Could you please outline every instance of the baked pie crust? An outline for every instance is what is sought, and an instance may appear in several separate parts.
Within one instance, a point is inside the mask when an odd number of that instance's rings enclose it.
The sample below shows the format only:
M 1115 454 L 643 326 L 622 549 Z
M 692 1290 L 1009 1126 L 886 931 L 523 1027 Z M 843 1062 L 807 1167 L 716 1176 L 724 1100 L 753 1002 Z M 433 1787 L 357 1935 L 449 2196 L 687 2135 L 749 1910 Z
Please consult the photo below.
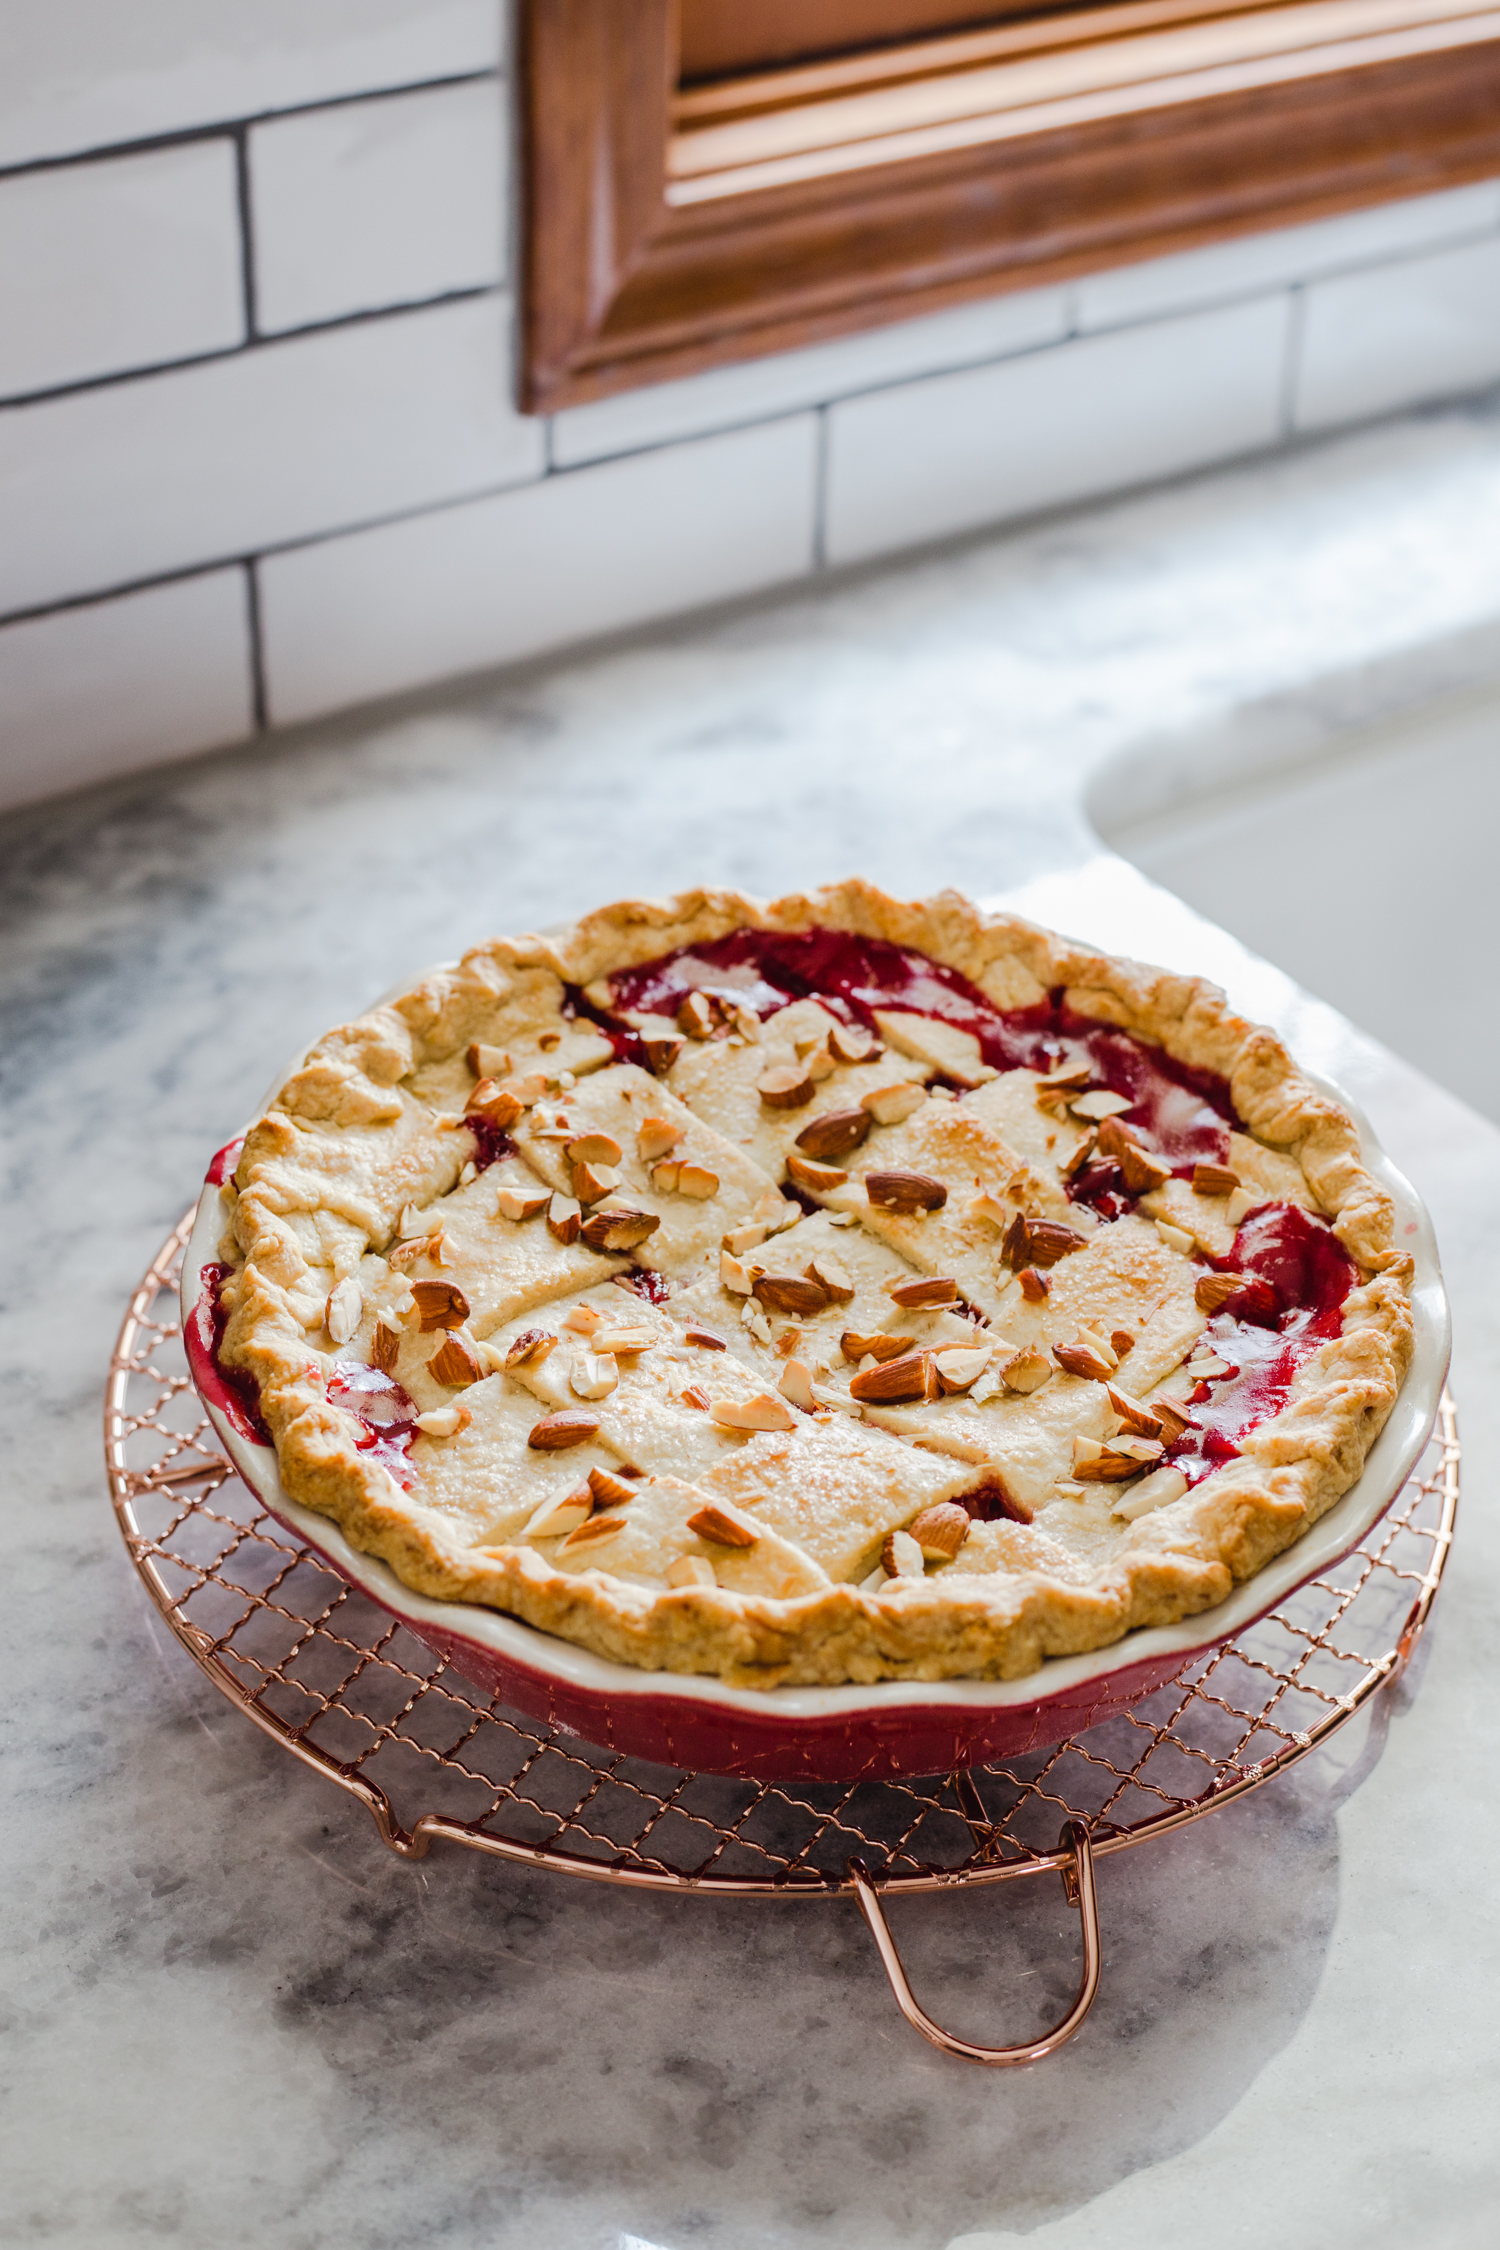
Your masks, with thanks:
M 1213 985 L 1104 955 L 951 893 L 908 904 L 857 881 L 767 903 L 722 890 L 611 905 L 558 936 L 494 940 L 319 1042 L 247 1133 L 230 1183 L 214 1310 L 220 1364 L 274 1443 L 285 1489 L 427 1597 L 490 1605 L 616 1661 L 758 1686 L 965 1677 L 1003 1679 L 1210 1607 L 1293 1541 L 1357 1479 L 1411 1357 L 1410 1259 L 1394 1250 L 1390 1201 L 1364 1170 L 1353 1121 L 1305 1081 L 1275 1035 L 1236 1016 Z M 755 948 L 819 931 L 902 952 L 914 993 L 767 992 Z M 1167 1102 L 1134 1109 L 1089 1062 L 1105 1032 Z M 1031 1027 L 1033 1066 L 996 1067 L 964 1012 Z M 1244 1263 L 1255 1241 L 1323 1296 L 1288 1299 Z M 1149 1128 L 1189 1117 L 1188 1141 Z

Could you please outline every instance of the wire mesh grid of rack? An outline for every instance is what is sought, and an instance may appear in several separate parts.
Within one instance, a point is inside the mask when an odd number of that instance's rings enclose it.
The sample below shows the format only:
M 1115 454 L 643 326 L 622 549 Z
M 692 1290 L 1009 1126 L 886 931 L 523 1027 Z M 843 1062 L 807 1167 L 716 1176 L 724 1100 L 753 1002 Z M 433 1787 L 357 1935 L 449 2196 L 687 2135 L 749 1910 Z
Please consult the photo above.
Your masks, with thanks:
M 1127 1712 L 1063 1743 L 987 1768 L 914 1779 L 828 1784 L 769 1782 L 665 1769 L 591 1746 L 503 1707 L 465 1679 L 271 1517 L 226 1461 L 186 1371 L 175 1292 L 190 1216 L 170 1235 L 133 1296 L 111 1364 L 105 1411 L 106 1462 L 116 1512 L 131 1558 L 165 1620 L 219 1690 L 274 1740 L 367 1806 L 388 1846 L 419 1858 L 437 1838 L 577 1876 L 686 1893 L 787 1898 L 852 1894 L 865 1914 L 907 2020 L 947 2051 L 986 2063 L 1037 2060 L 1077 2029 L 1098 1985 L 1099 1951 L 1092 1860 L 1162 1835 L 1260 1786 L 1319 1747 L 1403 1667 L 1428 1615 L 1451 1544 L 1459 1491 L 1460 1444 L 1449 1397 L 1423 1459 L 1387 1512 L 1351 1554 L 1232 1640 L 1193 1656 L 1170 1682 Z M 1048 1872 L 1060 1872 L 1082 1919 L 1085 1975 L 1072 2013 L 1051 2035 L 1024 2048 L 977 2048 L 938 2030 L 913 1999 L 880 1906 L 881 1897 Z

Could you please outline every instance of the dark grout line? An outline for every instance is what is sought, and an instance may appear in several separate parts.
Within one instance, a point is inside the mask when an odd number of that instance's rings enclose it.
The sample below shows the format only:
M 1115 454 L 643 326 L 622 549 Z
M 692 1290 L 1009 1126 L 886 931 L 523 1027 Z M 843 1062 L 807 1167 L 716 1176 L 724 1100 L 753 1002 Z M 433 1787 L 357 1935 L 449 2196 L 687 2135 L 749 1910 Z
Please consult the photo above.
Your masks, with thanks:
M 267 334 L 252 332 L 243 343 L 178 359 L 132 367 L 0 399 L 0 414 L 206 365 L 247 357 L 302 339 L 414 315 L 449 305 L 486 297 L 500 298 L 507 293 L 500 284 L 486 284 L 442 292 L 436 296 L 361 310 Z M 244 287 L 247 320 L 254 318 L 253 260 L 246 215 Z
M 11 165 L 0 165 L 0 185 L 8 179 L 176 148 L 227 135 L 241 133 L 252 126 L 284 117 L 313 114 L 374 101 L 398 99 L 406 95 L 501 79 L 506 75 L 500 67 L 405 83 L 395 87 L 382 87 L 223 118 L 203 125 L 183 127 L 121 141 L 105 143 L 59 155 L 30 159 Z
M 252 703 L 254 731 L 262 735 L 268 731 L 267 698 L 262 619 L 257 558 L 247 557 L 244 564 Z
M 242 126 L 234 134 L 237 212 L 240 232 L 241 278 L 246 344 L 259 340 L 248 138 L 248 130 Z

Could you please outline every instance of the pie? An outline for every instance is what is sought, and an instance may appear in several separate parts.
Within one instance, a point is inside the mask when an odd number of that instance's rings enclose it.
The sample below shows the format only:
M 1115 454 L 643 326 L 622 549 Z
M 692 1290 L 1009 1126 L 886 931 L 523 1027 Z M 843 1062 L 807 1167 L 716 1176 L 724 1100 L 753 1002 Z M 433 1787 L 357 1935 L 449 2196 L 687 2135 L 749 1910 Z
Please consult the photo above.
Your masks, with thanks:
M 755 1685 L 1011 1677 L 1208 1608 L 1288 1546 L 1356 1480 L 1409 1365 L 1411 1268 L 1349 1116 L 1305 1081 L 1275 1035 L 1239 1019 L 1212 985 L 1106 956 L 949 892 L 912 904 L 852 882 L 767 903 L 722 890 L 610 905 L 560 935 L 488 942 L 317 1043 L 247 1133 L 223 1185 L 224 1239 L 197 1314 L 242 1425 L 274 1442 L 286 1491 L 427 1597 L 489 1606 L 622 1663 Z

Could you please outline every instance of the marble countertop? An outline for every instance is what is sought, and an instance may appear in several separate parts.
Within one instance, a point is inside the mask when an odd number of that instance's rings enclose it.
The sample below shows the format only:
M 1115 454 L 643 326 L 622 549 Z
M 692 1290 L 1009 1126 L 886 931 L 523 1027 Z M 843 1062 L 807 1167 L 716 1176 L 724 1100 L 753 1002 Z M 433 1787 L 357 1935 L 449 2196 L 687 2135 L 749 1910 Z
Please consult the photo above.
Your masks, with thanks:
M 180 768 L 27 814 L 1 835 L 10 1261 L 3 1313 L 13 1447 L 4 1510 L 4 1912 L 0 1919 L 0 2240 L 90 2250 L 245 2241 L 299 2250 L 383 2250 L 421 2238 L 481 2250 L 1045 2250 L 1488 2245 L 1497 2198 L 1496 1806 L 1481 1779 L 1500 1543 L 1489 1499 L 1500 1451 L 1500 1137 L 1491 1126 L 1101 849 L 1084 813 L 1090 787 L 1162 794 L 1193 741 L 1263 743 L 1278 711 L 1313 749 L 1356 712 L 1403 707 L 1495 668 L 1500 639 L 1500 426 L 1481 411 L 1426 417 Z M 365 1816 L 252 1732 L 154 1622 L 119 1547 L 104 1494 L 97 1421 L 105 1361 L 130 1286 L 283 1055 L 411 969 L 484 932 L 552 920 L 623 891 L 726 879 L 767 891 L 858 869 L 902 891 L 954 883 L 1146 956 L 1207 970 L 1360 1100 L 1435 1212 L 1454 1302 L 1468 1497 L 1449 1579 L 1411 1672 L 1330 1748 L 1257 1796 L 1101 1869 L 1105 1984 L 1079 2039 L 1033 2072 L 986 2074 L 940 2057 L 901 2024 L 854 1909 L 627 1897 L 442 1849 L 415 1866 L 388 1855 Z M 1022 2037 L 1057 2011 L 1074 1968 L 1072 1921 L 1058 1888 L 1033 1884 L 905 1906 L 897 1924 L 922 1996 L 941 2020 L 981 2038 Z

